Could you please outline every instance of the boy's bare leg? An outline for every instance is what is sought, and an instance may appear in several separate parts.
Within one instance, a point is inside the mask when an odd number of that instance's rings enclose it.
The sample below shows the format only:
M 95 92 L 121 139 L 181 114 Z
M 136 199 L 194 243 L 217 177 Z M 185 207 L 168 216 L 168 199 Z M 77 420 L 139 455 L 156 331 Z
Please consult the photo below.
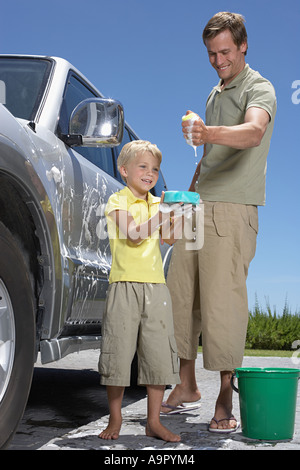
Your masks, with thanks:
M 195 402 L 201 399 L 201 395 L 197 385 L 195 371 L 195 360 L 180 359 L 180 375 L 181 383 L 175 386 L 175 387 L 170 394 L 167 400 L 168 405 L 177 406 L 183 403 Z M 162 411 L 165 412 L 168 410 L 162 406 Z
M 146 429 L 146 435 L 150 437 L 154 437 L 159 438 L 168 442 L 178 442 L 181 440 L 179 435 L 174 434 L 161 424 L 160 419 L 160 415 L 161 405 L 163 398 L 165 386 L 155 385 L 147 385 L 148 403 L 148 415 Z
M 107 392 L 109 407 L 110 412 L 109 423 L 106 429 L 102 431 L 99 435 L 100 438 L 109 440 L 110 439 L 118 439 L 122 423 L 122 416 L 121 411 L 122 401 L 124 393 L 124 387 L 116 386 L 106 386 Z

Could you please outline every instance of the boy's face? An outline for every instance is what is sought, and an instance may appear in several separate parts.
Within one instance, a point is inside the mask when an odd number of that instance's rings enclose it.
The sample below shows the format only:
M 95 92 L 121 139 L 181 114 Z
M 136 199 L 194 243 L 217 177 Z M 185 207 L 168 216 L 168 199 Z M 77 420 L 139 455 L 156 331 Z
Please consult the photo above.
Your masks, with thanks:
M 158 179 L 160 166 L 158 160 L 152 153 L 148 151 L 138 152 L 135 157 L 130 160 L 126 165 L 120 168 L 121 175 L 125 177 L 127 181 L 127 185 L 132 192 L 135 196 L 142 199 L 146 199 L 148 191 L 154 187 Z

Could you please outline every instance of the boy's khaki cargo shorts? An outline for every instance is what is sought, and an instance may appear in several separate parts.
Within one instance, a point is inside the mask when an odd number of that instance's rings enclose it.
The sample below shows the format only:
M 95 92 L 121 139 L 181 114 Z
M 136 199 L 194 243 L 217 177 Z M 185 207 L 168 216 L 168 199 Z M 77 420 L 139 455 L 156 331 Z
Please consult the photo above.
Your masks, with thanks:
M 174 336 L 173 320 L 171 300 L 168 287 L 164 284 L 125 282 L 116 282 L 109 285 L 105 311 L 103 318 L 101 352 L 99 362 L 100 381 L 102 385 L 129 386 L 132 360 L 136 351 L 138 355 L 138 385 L 163 385 L 180 383 L 177 348 Z
M 172 298 L 175 334 L 179 357 L 190 360 L 196 359 L 200 333 L 202 333 L 203 359 L 205 368 L 211 370 L 228 371 L 241 366 L 243 358 L 248 319 L 248 305 L 246 285 L 249 264 L 254 256 L 256 248 L 256 238 L 258 230 L 257 206 L 204 201 L 204 241 L 202 249 L 196 250 L 187 249 L 186 239 L 178 240 L 174 246 L 167 279 L 167 283 Z

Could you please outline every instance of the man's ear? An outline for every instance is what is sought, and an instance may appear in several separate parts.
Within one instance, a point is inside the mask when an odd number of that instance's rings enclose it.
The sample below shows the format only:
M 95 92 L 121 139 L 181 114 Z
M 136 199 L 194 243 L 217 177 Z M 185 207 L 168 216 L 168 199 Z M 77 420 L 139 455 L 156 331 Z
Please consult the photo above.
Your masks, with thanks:
M 247 42 L 243 42 L 240 47 L 241 52 L 245 54 L 247 50 L 247 46 L 248 48 Z

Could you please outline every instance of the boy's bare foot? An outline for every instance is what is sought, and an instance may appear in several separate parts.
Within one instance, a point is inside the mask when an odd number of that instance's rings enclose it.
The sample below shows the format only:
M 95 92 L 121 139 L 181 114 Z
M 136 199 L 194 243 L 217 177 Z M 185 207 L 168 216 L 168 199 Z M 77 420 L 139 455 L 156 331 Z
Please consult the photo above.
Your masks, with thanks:
M 122 422 L 122 418 L 121 420 L 117 419 L 115 420 L 110 418 L 109 423 L 106 429 L 105 429 L 100 433 L 98 437 L 104 439 L 109 440 L 113 440 L 118 439 L 121 427 Z
M 165 427 L 159 422 L 151 425 L 147 422 L 146 429 L 146 435 L 149 437 L 155 437 L 163 440 L 169 442 L 180 442 L 181 439 L 180 436 L 173 433 Z

